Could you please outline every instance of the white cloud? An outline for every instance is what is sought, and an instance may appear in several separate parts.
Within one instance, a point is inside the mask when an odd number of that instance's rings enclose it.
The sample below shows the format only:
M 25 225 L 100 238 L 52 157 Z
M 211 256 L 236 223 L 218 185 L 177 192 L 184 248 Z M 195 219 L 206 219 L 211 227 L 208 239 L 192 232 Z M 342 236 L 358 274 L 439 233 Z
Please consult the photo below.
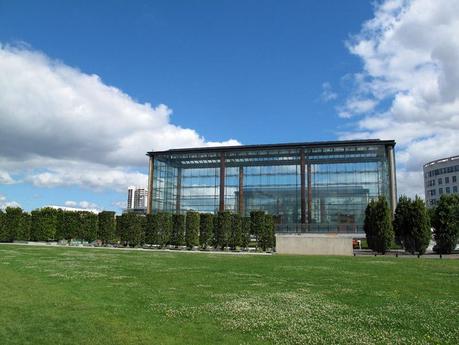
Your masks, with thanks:
M 349 118 L 355 115 L 359 115 L 373 110 L 377 103 L 377 102 L 371 99 L 350 98 L 346 102 L 345 106 L 338 109 L 339 111 L 339 115 L 344 118 Z
M 104 165 L 87 163 L 63 161 L 58 164 L 54 163 L 49 163 L 48 168 L 43 172 L 39 172 L 41 171 L 30 173 L 24 180 L 38 187 L 50 187 L 63 186 L 80 185 L 92 190 L 102 190 L 108 186 L 114 190 L 124 192 L 129 185 L 146 186 L 148 177 L 146 174 L 139 172 L 134 169 L 127 167 L 108 167 Z
M 418 194 L 423 195 L 422 166 L 425 162 L 459 153 L 459 47 L 459 0 L 386 0 L 376 5 L 374 18 L 364 23 L 361 32 L 352 38 L 348 44 L 349 50 L 363 61 L 363 69 L 355 75 L 356 88 L 346 103 L 341 109 L 341 116 L 364 115 L 355 123 L 356 130 L 343 134 L 342 138 L 368 137 L 397 140 L 398 185 L 400 192 L 411 195 Z
M 152 150 L 165 150 L 171 148 L 213 145 L 238 145 L 237 141 L 232 139 L 224 142 L 208 142 L 193 129 L 182 128 L 170 123 L 171 109 L 162 104 L 155 106 L 140 103 L 115 87 L 106 84 L 96 75 L 89 75 L 58 61 L 53 60 L 42 53 L 24 48 L 0 45 L 0 163 L 5 172 L 0 173 L 0 183 L 12 183 L 11 174 L 25 174 L 25 180 L 39 186 L 52 186 L 76 184 L 96 188 L 124 188 L 131 184 L 145 184 L 145 175 L 136 171 L 140 167 L 147 168 L 146 152 Z
M 327 102 L 337 99 L 338 95 L 337 93 L 333 91 L 332 85 L 328 82 L 324 82 L 322 85 L 322 90 L 321 97 L 322 101 Z
M 70 201 L 65 201 L 64 205 L 68 207 L 75 207 L 79 204 L 75 201 L 69 200 Z
M 84 209 L 99 209 L 99 206 L 95 203 L 87 201 L 79 201 L 79 202 L 71 200 L 67 200 L 69 201 L 65 201 L 64 205 L 68 207 L 78 207 Z
M 113 201 L 112 204 L 112 206 L 114 206 L 120 209 L 124 209 L 127 208 L 127 202 L 125 201 Z
M 4 195 L 0 194 L 0 209 L 5 209 L 8 207 L 21 207 L 21 206 L 18 202 L 14 201 L 8 201 L 6 197 Z
M 14 180 L 8 172 L 0 170 L 0 184 L 12 184 L 16 182 Z

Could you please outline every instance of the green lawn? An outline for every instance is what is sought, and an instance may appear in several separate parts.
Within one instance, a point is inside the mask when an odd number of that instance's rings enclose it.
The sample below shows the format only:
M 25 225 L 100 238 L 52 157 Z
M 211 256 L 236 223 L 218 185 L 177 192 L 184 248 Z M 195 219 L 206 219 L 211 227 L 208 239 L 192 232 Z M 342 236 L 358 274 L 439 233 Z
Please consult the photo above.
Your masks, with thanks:
M 0 344 L 271 344 L 457 344 L 459 340 L 459 260 L 412 259 L 373 257 L 240 256 L 228 255 L 81 249 L 0 245 Z

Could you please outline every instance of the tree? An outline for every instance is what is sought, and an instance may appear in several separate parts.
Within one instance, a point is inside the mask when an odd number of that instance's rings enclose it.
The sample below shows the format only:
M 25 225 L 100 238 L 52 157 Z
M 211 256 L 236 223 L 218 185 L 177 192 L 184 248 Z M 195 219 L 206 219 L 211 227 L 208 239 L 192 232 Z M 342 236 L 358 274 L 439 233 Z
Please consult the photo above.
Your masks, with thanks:
M 155 244 L 159 244 L 159 220 L 160 216 L 157 214 L 148 214 L 146 215 L 145 224 L 145 243 L 151 245 Z
M 63 211 L 61 216 L 62 218 L 59 226 L 60 228 L 60 232 L 59 237 L 69 240 L 78 238 L 79 233 L 81 225 L 80 216 L 79 212 L 69 211 Z
M 101 240 L 103 244 L 107 244 L 107 243 L 112 241 L 115 237 L 115 212 L 111 211 L 103 211 L 98 214 L 98 224 L 97 239 Z
M 229 246 L 229 244 L 231 233 L 232 224 L 231 219 L 231 212 L 227 211 L 218 212 L 216 219 L 215 238 L 216 246 L 218 246 L 222 249 Z
M 242 217 L 238 214 L 232 214 L 232 224 L 230 240 L 230 246 L 232 249 L 236 249 L 237 247 L 241 247 L 243 243 L 242 222 Z
M 250 232 L 251 234 L 251 218 L 249 217 L 243 217 L 242 220 L 241 224 L 242 232 L 242 238 L 241 247 L 246 248 L 248 247 L 250 243 L 251 237 Z
M 264 230 L 265 230 L 265 212 L 261 210 L 250 211 L 251 225 L 251 234 L 255 236 L 257 244 L 257 247 L 259 247 L 261 243 Z
M 267 213 L 264 217 L 264 225 L 263 230 L 259 238 L 259 246 L 265 251 L 269 248 L 273 248 L 274 246 L 274 228 L 275 228 L 273 216 L 268 214 Z
M 185 231 L 185 216 L 181 214 L 175 214 L 172 216 L 173 222 L 173 229 L 171 243 L 176 246 L 183 246 L 185 243 L 185 237 L 184 239 Z
M 412 203 L 411 214 L 411 220 L 409 230 L 405 237 L 406 249 L 407 250 L 412 253 L 417 252 L 421 255 L 424 254 L 429 244 L 431 237 L 431 227 L 427 209 L 423 200 L 417 196 Z
M 434 239 L 436 243 L 434 250 L 440 254 L 449 254 L 454 250 L 458 242 L 459 230 L 459 195 L 447 195 L 443 194 L 440 198 L 433 215 L 432 221 L 432 225 L 434 229 Z
M 0 235 L 0 242 L 11 242 L 17 239 L 17 234 L 20 234 L 27 231 L 23 229 L 24 225 L 23 219 L 23 212 L 21 208 L 17 207 L 7 207 L 2 217 L 3 219 L 3 224 Z
M 126 228 L 124 224 L 124 219 L 123 215 L 118 215 L 120 216 L 116 216 L 115 221 L 115 234 L 117 238 L 120 242 L 121 244 L 126 245 L 127 243 L 127 237 L 125 232 Z
M 389 248 L 394 238 L 391 216 L 391 212 L 385 197 L 381 196 L 375 201 L 373 200 L 369 203 L 365 212 L 364 228 L 367 238 L 367 242 L 370 249 L 385 254 Z
M 399 200 L 396 210 L 393 224 L 397 243 L 401 244 L 405 250 L 413 254 L 417 251 L 420 255 L 424 254 L 430 241 L 431 236 L 430 223 L 428 212 L 422 199 L 416 196 L 414 201 L 402 195 Z
M 35 210 L 31 212 L 31 232 L 30 236 L 31 240 L 36 241 L 51 241 L 55 239 L 58 226 L 58 211 L 55 209 L 45 207 L 45 208 Z
M 205 249 L 210 245 L 211 245 L 214 233 L 214 225 L 213 214 L 207 213 L 205 213 L 200 215 L 200 226 L 199 243 L 202 248 Z
M 199 245 L 199 236 L 200 220 L 200 216 L 198 212 L 192 211 L 188 211 L 186 215 L 186 225 L 185 242 L 187 247 L 190 248 L 194 247 Z
M 98 221 L 98 217 L 96 214 L 86 211 L 79 212 L 80 218 L 80 231 L 79 238 L 86 241 L 91 242 L 95 241 L 97 238 Z
M 158 224 L 159 228 L 158 241 L 160 246 L 163 247 L 169 244 L 171 244 L 172 239 L 173 225 L 172 216 L 170 213 L 164 212 L 159 212 L 158 215 Z
M 407 196 L 403 195 L 399 199 L 395 212 L 393 224 L 394 231 L 395 237 L 395 242 L 403 246 L 403 242 L 405 237 L 405 232 L 409 225 L 407 224 L 410 217 L 412 202 Z
M 4 223 L 5 221 L 5 214 L 0 208 L 0 242 L 6 241 L 5 240 L 6 236 Z
M 21 230 L 17 235 L 17 240 L 29 241 L 30 240 L 31 226 L 31 216 L 28 212 L 23 212 L 22 215 L 22 221 L 20 230 Z
M 64 216 L 64 212 L 62 209 L 58 209 L 57 211 L 56 209 L 57 225 L 55 237 L 56 240 L 64 240 L 65 238 Z
M 145 228 L 144 222 L 146 217 L 132 213 L 125 213 L 117 219 L 118 224 L 118 230 L 120 234 L 121 242 L 132 247 L 144 244 L 145 236 L 144 230 Z

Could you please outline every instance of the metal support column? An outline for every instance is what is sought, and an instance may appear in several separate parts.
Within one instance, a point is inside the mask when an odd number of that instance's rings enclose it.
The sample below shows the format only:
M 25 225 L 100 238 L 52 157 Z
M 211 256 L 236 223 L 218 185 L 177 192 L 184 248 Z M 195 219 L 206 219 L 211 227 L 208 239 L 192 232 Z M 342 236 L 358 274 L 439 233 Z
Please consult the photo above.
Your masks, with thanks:
M 150 155 L 149 164 L 148 187 L 147 196 L 148 194 L 147 207 L 147 214 L 151 214 L 152 213 L 153 205 L 153 194 L 154 166 L 154 157 Z
M 387 145 L 386 148 L 388 162 L 389 172 L 389 183 L 390 201 L 390 205 L 393 213 L 395 213 L 395 211 L 397 203 L 397 194 L 396 175 L 395 164 L 394 147 L 391 145 Z
M 224 211 L 225 207 L 225 156 L 223 152 L 220 155 L 220 178 L 219 199 L 219 211 Z
M 305 193 L 306 195 L 305 172 L 305 156 L 304 149 L 300 149 L 300 169 L 301 189 L 301 224 L 305 224 L 306 222 L 306 199 Z
M 244 173 L 243 169 L 244 170 L 242 166 L 240 166 L 239 169 L 239 193 L 238 208 L 238 212 L 242 217 L 244 214 Z
M 311 164 L 308 160 L 307 165 L 307 180 L 308 200 L 308 224 L 311 224 L 312 222 L 312 173 Z
M 179 167 L 177 171 L 176 191 L 176 213 L 179 214 L 181 210 L 181 194 L 182 176 L 182 168 Z

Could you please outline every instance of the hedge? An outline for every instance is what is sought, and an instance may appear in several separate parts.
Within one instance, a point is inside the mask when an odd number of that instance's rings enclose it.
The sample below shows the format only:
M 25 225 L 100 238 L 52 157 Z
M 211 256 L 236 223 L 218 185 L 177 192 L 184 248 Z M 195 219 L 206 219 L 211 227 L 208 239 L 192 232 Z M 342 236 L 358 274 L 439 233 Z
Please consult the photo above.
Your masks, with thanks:
M 101 240 L 103 244 L 106 244 L 113 241 L 115 238 L 115 212 L 109 211 L 103 211 L 98 214 L 97 239 Z
M 231 212 L 227 211 L 218 212 L 216 219 L 215 238 L 215 242 L 216 246 L 222 249 L 229 246 L 230 239 L 232 227 L 232 216 Z
M 173 214 L 172 217 L 173 222 L 173 226 L 171 240 L 171 244 L 177 247 L 180 246 L 184 246 L 185 244 L 185 216 L 181 214 Z
M 190 211 L 188 211 L 186 215 L 186 223 L 185 242 L 187 247 L 190 248 L 194 247 L 199 245 L 199 238 L 200 220 L 200 216 L 198 212 Z
M 200 215 L 200 224 L 199 243 L 202 248 L 205 249 L 209 246 L 212 245 L 212 241 L 214 236 L 214 218 L 213 214 L 208 213 L 204 213 Z

